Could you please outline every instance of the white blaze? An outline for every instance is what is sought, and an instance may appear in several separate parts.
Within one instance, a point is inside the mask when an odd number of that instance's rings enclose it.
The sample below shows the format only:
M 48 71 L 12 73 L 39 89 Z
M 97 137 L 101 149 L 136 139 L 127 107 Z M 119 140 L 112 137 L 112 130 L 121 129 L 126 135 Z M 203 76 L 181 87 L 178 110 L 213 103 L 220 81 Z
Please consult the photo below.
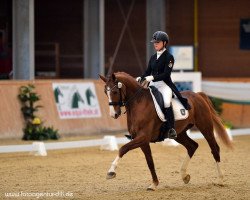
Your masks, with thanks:
M 115 117 L 115 110 L 113 105 L 108 106 L 110 107 L 110 115 L 111 117 Z M 110 94 L 110 89 L 108 86 L 107 90 L 107 94 L 109 101 L 109 103 L 113 101 L 112 100 Z

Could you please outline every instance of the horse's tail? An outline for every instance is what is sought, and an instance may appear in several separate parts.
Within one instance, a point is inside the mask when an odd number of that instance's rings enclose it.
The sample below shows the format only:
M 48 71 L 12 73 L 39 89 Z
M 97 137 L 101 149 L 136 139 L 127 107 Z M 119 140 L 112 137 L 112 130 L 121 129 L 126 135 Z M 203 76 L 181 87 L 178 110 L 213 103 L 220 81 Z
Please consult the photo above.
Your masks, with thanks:
M 210 111 L 213 121 L 213 123 L 215 131 L 223 143 L 228 147 L 232 149 L 233 147 L 232 141 L 230 139 L 226 131 L 225 127 L 224 127 L 221 119 L 218 115 L 213 106 L 210 100 L 206 94 L 202 92 L 198 92 L 199 95 L 206 101 L 209 106 Z

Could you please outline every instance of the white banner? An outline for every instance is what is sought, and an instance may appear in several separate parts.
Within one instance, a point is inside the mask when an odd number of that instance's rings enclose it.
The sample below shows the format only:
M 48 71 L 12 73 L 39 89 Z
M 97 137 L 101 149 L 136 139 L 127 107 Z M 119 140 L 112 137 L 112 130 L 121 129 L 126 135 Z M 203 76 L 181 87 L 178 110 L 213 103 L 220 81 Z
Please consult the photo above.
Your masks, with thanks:
M 244 104 L 244 103 L 249 104 L 250 102 L 250 83 L 238 82 L 228 82 L 208 81 L 202 81 L 202 91 L 206 93 L 209 97 L 210 96 L 223 99 L 228 101 L 241 103 Z
M 53 87 L 54 94 L 55 100 L 56 103 L 59 116 L 62 119 L 87 118 L 92 118 L 101 117 L 101 113 L 99 104 L 95 89 L 95 87 L 93 83 L 53 83 L 52 87 Z

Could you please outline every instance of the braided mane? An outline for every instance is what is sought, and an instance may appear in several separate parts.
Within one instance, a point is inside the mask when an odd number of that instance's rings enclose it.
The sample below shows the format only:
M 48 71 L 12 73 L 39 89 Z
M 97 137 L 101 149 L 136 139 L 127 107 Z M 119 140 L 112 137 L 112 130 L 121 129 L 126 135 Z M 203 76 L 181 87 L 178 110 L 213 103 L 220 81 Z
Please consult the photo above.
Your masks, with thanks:
M 128 87 L 139 88 L 141 87 L 135 79 L 135 78 L 128 74 L 124 72 L 116 72 L 118 73 L 114 73 L 116 78 L 117 78 L 117 80 L 121 82 L 127 86 Z

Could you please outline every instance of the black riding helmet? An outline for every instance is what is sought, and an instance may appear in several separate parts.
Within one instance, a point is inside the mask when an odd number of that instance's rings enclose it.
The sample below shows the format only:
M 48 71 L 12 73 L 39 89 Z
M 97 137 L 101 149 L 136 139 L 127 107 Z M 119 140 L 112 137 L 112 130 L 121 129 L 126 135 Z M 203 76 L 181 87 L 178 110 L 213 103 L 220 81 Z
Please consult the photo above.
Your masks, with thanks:
M 158 31 L 153 34 L 151 42 L 154 43 L 154 42 L 163 41 L 164 42 L 165 40 L 168 44 L 169 40 L 169 36 L 167 35 L 168 34 L 162 31 Z

